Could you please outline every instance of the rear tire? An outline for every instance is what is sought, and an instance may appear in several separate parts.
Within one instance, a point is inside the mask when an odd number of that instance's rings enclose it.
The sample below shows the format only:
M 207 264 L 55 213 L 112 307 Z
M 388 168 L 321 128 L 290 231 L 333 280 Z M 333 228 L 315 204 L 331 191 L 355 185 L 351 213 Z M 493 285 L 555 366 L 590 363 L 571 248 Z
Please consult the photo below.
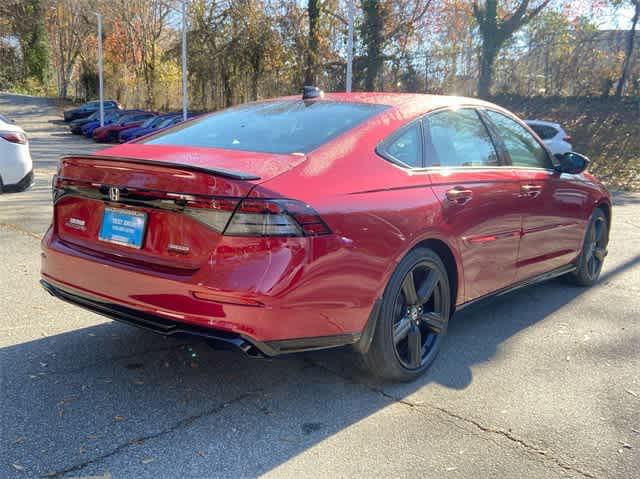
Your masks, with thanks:
M 445 266 L 439 256 L 432 250 L 425 248 L 417 248 L 409 253 L 399 264 L 392 276 L 384 292 L 372 342 L 367 352 L 363 354 L 363 364 L 370 373 L 382 379 L 396 381 L 412 381 L 422 375 L 429 367 L 437 356 L 445 335 L 451 311 L 451 290 Z
M 578 258 L 576 266 L 576 270 L 568 275 L 569 279 L 575 284 L 581 286 L 591 286 L 598 281 L 607 252 L 607 248 L 609 236 L 608 224 L 606 216 L 602 209 L 598 208 L 593 212 L 586 230 L 581 253 Z

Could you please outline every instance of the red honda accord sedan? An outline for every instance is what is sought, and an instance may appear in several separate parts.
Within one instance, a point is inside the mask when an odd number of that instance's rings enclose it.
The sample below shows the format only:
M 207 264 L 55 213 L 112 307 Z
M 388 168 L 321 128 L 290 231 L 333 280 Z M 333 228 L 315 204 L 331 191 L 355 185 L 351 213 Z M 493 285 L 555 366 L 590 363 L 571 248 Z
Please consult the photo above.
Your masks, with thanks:
M 54 296 L 103 315 L 167 335 L 189 334 L 254 355 L 269 356 L 352 344 L 372 373 L 390 380 L 412 380 L 429 368 L 440 348 L 453 312 L 479 300 L 564 274 L 585 287 L 597 281 L 606 255 L 611 214 L 610 195 L 598 180 L 585 171 L 588 161 L 576 153 L 554 158 L 537 136 L 516 116 L 491 103 L 459 97 L 375 93 L 327 94 L 308 89 L 305 95 L 247 104 L 195 119 L 132 143 L 117 146 L 93 155 L 63 157 L 53 185 L 54 219 L 42 242 L 42 285 Z

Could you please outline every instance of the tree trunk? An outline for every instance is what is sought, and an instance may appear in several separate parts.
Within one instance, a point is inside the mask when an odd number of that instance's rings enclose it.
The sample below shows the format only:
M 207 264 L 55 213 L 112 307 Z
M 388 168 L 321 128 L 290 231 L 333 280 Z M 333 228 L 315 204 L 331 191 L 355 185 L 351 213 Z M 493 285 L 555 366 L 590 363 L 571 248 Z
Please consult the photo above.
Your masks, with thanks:
M 488 38 L 484 38 L 483 42 L 480 61 L 480 74 L 477 89 L 477 95 L 481 98 L 487 98 L 490 96 L 490 92 L 493 80 L 493 66 L 500 46 Z
M 376 88 L 376 83 L 380 75 L 382 69 L 383 57 L 382 53 L 384 45 L 383 31 L 385 16 L 383 6 L 379 0 L 363 0 L 362 5 L 364 12 L 364 21 L 362 27 L 362 37 L 366 47 L 367 59 L 366 64 L 365 87 L 366 91 L 374 91 Z
M 319 31 L 319 26 L 321 10 L 320 0 L 308 0 L 308 10 L 309 32 L 305 75 L 304 80 L 304 85 L 317 85 L 320 74 L 320 55 L 319 48 L 320 44 Z
M 632 21 L 631 29 L 628 35 L 628 38 L 622 70 L 615 93 L 616 97 L 620 97 L 623 95 L 625 86 L 629 72 L 634 46 L 636 28 L 640 14 L 640 0 L 634 0 L 635 8 L 635 12 Z

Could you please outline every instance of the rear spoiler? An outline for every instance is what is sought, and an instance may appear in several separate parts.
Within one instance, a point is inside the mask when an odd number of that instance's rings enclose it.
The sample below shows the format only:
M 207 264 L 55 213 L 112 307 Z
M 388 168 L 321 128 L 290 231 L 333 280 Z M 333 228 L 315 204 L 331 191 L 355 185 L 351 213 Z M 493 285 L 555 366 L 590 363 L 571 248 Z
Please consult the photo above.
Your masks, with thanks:
M 96 155 L 69 155 L 61 158 L 61 161 L 67 159 L 94 160 L 121 162 L 150 165 L 164 167 L 178 168 L 189 171 L 201 172 L 220 176 L 232 179 L 249 181 L 254 180 L 259 180 L 260 177 L 252 174 L 223 168 L 218 168 L 201 166 L 179 163 L 132 158 L 112 156 Z

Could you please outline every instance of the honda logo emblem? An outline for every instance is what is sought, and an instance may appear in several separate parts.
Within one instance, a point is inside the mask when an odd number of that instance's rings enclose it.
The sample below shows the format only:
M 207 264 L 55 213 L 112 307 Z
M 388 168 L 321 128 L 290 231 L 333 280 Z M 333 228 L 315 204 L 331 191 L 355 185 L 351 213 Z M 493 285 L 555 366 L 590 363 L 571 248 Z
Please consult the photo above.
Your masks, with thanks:
M 115 202 L 119 201 L 120 197 L 120 192 L 119 188 L 115 187 L 110 187 L 109 190 L 109 199 L 114 202 Z

